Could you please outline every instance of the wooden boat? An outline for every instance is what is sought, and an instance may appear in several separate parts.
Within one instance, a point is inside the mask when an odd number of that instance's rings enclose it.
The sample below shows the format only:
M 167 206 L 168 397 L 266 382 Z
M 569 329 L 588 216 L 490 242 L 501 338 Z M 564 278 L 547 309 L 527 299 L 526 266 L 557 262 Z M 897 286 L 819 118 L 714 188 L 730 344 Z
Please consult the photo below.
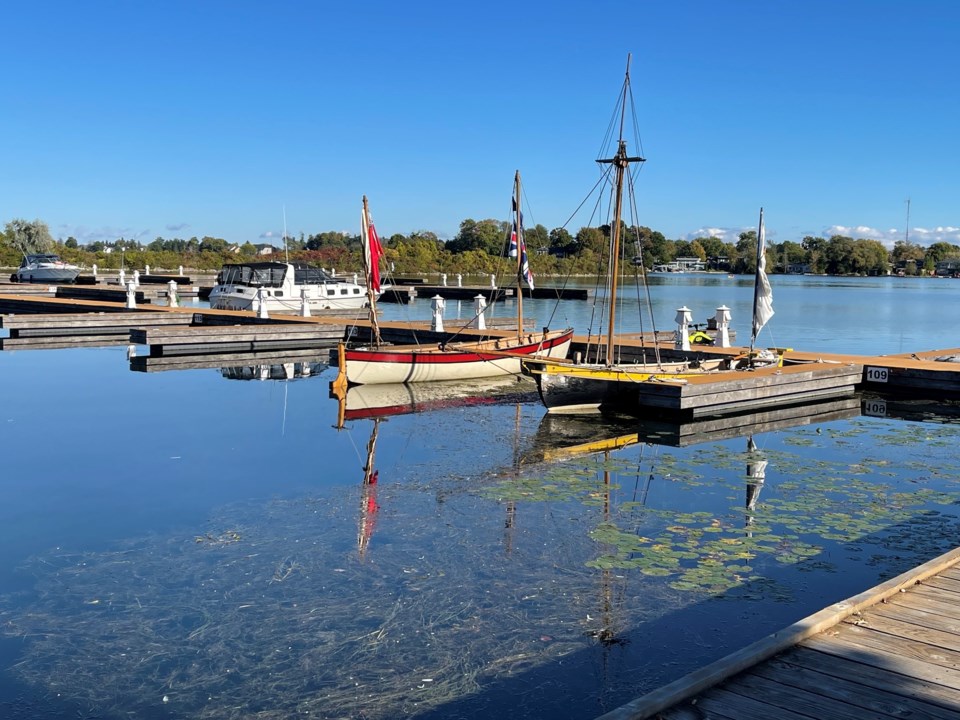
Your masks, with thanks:
M 626 76 L 619 101 L 620 111 L 620 133 L 615 154 L 612 158 L 598 160 L 599 164 L 608 166 L 613 175 L 613 218 L 610 224 L 611 230 L 607 280 L 609 315 L 606 331 L 595 349 L 596 360 L 591 363 L 558 363 L 542 358 L 531 358 L 523 362 L 523 370 L 536 380 L 540 396 L 549 412 L 596 412 L 602 410 L 623 410 L 634 413 L 639 411 L 639 388 L 645 383 L 684 383 L 686 378 L 733 369 L 734 365 L 728 360 L 695 361 L 668 363 L 661 362 L 658 345 L 653 346 L 654 362 L 632 363 L 618 363 L 615 341 L 616 316 L 621 243 L 624 182 L 631 164 L 646 162 L 643 157 L 628 155 L 626 141 L 623 136 L 627 106 L 631 96 L 629 62 L 628 58 Z M 753 332 L 747 363 L 756 363 L 757 355 L 752 348 L 756 335 L 767 319 L 758 322 L 757 308 L 773 311 L 769 301 L 770 287 L 763 272 L 762 260 L 758 260 L 758 291 L 765 289 L 767 299 L 755 300 Z M 758 237 L 758 259 L 764 255 L 762 210 Z
M 516 335 L 468 342 L 448 342 L 435 346 L 382 344 L 375 312 L 375 293 L 378 288 L 380 247 L 369 213 L 366 196 L 363 201 L 362 233 L 365 249 L 365 275 L 369 291 L 373 345 L 365 348 L 346 348 L 342 344 L 337 353 L 340 373 L 331 386 L 342 391 L 349 385 L 362 384 L 409 383 L 475 379 L 521 374 L 521 359 L 533 357 L 561 360 L 567 357 L 574 329 L 531 333 L 523 331 L 522 298 L 521 287 L 524 282 L 532 289 L 533 277 L 529 267 L 523 235 L 522 215 L 520 209 L 520 175 L 517 171 L 514 186 L 514 221 L 510 247 L 516 247 L 517 267 L 517 300 L 518 314 Z

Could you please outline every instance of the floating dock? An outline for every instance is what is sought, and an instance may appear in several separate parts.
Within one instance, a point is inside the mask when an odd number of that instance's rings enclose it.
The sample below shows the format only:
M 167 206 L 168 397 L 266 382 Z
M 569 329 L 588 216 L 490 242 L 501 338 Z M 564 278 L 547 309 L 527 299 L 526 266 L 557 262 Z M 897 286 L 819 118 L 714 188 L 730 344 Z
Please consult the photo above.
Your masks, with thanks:
M 604 715 L 597 720 L 692 720 L 696 718 L 806 720 L 810 718 L 957 718 L 960 697 L 960 549 L 956 549 L 858 595 L 838 603 Z
M 131 329 L 129 338 L 132 344 L 147 345 L 153 357 L 215 353 L 327 348 L 332 347 L 342 340 L 346 327 L 302 323 L 285 325 L 258 325 L 167 327 L 147 327 Z

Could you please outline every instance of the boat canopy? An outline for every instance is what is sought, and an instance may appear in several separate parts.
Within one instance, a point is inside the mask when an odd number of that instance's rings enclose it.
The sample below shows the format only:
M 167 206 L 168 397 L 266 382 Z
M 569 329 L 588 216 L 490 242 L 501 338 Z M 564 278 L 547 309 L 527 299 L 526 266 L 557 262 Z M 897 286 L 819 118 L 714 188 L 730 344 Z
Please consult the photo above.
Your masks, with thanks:
M 60 256 L 55 254 L 44 253 L 42 254 L 31 254 L 26 256 L 22 262 L 20 267 L 26 267 L 32 264 L 39 263 L 56 263 L 61 262 Z
M 294 284 L 299 285 L 328 283 L 337 281 L 321 268 L 309 266 L 303 263 L 290 264 L 274 262 L 254 262 L 256 263 L 232 264 L 224 265 L 218 275 L 217 280 L 219 284 L 226 284 L 268 287 L 281 287 L 289 267 L 293 267 L 294 273 Z

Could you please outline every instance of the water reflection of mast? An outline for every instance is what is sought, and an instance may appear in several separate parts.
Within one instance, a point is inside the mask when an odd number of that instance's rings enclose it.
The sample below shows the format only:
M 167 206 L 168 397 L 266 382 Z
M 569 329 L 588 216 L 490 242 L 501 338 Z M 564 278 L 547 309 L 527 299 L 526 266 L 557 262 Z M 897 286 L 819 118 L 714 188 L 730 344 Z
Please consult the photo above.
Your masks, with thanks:
M 361 560 L 365 557 L 374 529 L 378 509 L 377 494 L 378 471 L 374 469 L 374 459 L 380 421 L 377 417 L 373 422 L 373 426 L 367 446 L 367 452 L 361 495 L 360 517 L 358 529 L 358 547 Z
M 618 636 L 615 626 L 615 611 L 614 590 L 613 586 L 615 578 L 612 570 L 604 567 L 601 571 L 601 627 L 594 635 L 605 649 L 614 646 L 627 644 L 628 640 Z M 603 523 L 609 523 L 611 518 L 611 482 L 609 466 L 610 452 L 605 450 L 604 455 L 603 486 Z M 607 662 L 607 653 L 605 652 L 603 658 L 605 667 Z
M 508 499 L 506 506 L 506 510 L 504 538 L 505 551 L 509 555 L 512 551 L 512 538 L 516 515 L 516 505 L 514 499 Z M 520 455 L 520 448 L 519 435 L 521 411 L 521 404 L 517 403 L 516 408 L 514 442 L 513 477 L 515 484 L 519 475 Z
M 746 485 L 745 506 L 747 510 L 745 522 L 748 529 L 754 522 L 754 512 L 760 493 L 765 481 L 766 470 L 768 462 L 760 453 L 752 436 L 748 436 L 747 449 L 749 457 L 746 469 L 747 481 Z

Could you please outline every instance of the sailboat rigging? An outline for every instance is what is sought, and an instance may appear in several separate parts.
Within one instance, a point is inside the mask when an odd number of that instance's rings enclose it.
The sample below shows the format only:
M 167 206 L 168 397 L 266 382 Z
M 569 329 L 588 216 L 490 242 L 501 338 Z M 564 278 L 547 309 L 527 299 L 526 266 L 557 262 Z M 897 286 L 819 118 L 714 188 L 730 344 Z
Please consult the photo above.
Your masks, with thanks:
M 613 216 L 611 222 L 610 257 L 607 265 L 609 296 L 609 320 L 605 338 L 605 356 L 596 358 L 596 362 L 564 364 L 541 358 L 524 360 L 523 369 L 536 380 L 541 399 L 549 412 L 595 412 L 601 409 L 621 409 L 633 412 L 639 410 L 639 391 L 647 383 L 685 382 L 687 378 L 733 369 L 729 359 L 695 360 L 661 363 L 658 346 L 654 345 L 655 355 L 654 362 L 622 363 L 616 355 L 616 313 L 625 182 L 630 180 L 629 165 L 645 162 L 645 158 L 629 155 L 624 137 L 627 104 L 630 100 L 630 59 L 628 55 L 625 81 L 618 101 L 620 116 L 616 150 L 613 157 L 597 160 L 600 165 L 611 165 L 613 180 Z M 770 286 L 764 271 L 762 210 L 761 212 L 753 330 L 750 352 L 743 367 L 752 367 L 769 362 L 766 356 L 759 357 L 753 352 L 756 335 L 773 313 Z
M 439 346 L 409 345 L 384 345 L 375 316 L 375 307 L 371 301 L 371 320 L 373 341 L 369 347 L 349 348 L 341 344 L 337 352 L 340 373 L 330 386 L 333 392 L 345 392 L 349 385 L 461 380 L 521 374 L 521 358 L 533 356 L 565 360 L 572 338 L 573 328 L 556 331 L 526 332 L 523 327 L 522 304 L 522 285 L 533 286 L 523 235 L 522 214 L 520 210 L 520 171 L 515 174 L 514 184 L 512 245 L 516 245 L 517 269 L 517 283 L 516 288 L 518 311 L 516 335 L 469 342 L 443 342 Z M 364 198 L 363 222 L 369 223 L 369 229 L 364 225 L 363 237 L 368 291 L 373 299 L 375 284 L 379 282 L 378 262 L 381 253 Z

